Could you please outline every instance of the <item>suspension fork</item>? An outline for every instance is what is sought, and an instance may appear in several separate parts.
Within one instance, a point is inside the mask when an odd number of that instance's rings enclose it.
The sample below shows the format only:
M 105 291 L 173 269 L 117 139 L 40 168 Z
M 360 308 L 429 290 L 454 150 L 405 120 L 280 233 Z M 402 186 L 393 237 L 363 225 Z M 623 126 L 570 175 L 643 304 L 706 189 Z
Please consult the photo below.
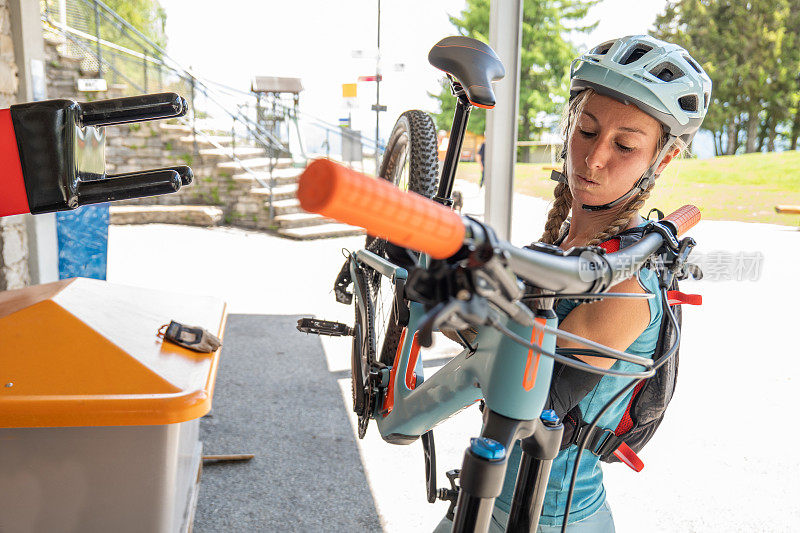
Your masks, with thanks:
M 552 464 L 559 451 L 563 432 L 563 426 L 553 410 L 547 410 L 542 413 L 539 425 L 532 435 L 521 440 L 522 457 L 519 468 L 507 526 L 505 530 L 535 533 L 537 529 Z
M 519 437 L 527 437 L 533 434 L 538 424 L 538 420 L 519 420 L 506 417 L 486 408 L 484 415 L 484 422 L 481 437 L 471 439 L 470 447 L 465 451 L 460 477 L 460 487 L 454 520 L 453 533 L 482 533 L 488 530 L 495 498 L 501 494 L 507 465 L 508 452 Z

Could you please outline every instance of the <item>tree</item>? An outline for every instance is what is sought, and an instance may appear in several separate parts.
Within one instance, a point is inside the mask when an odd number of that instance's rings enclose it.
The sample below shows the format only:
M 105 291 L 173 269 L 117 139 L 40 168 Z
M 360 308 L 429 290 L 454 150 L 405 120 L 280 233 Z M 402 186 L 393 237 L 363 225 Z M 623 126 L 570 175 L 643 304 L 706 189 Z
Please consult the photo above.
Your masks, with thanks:
M 104 0 L 104 4 L 137 30 L 143 34 L 162 49 L 166 47 L 167 41 L 165 29 L 166 23 L 166 12 L 157 0 Z M 132 35 L 129 30 L 120 29 L 120 23 L 112 17 L 108 16 L 101 9 L 99 33 L 102 39 L 140 51 L 140 46 L 135 38 L 131 39 Z M 93 34 L 97 31 L 94 6 L 89 2 L 76 4 L 82 12 L 81 18 L 88 24 L 89 32 Z
M 549 125 L 545 117 L 552 117 L 566 101 L 569 63 L 576 54 L 575 47 L 563 37 L 570 31 L 584 32 L 592 29 L 594 25 L 586 26 L 568 25 L 584 18 L 588 9 L 598 1 L 584 2 L 573 0 L 525 0 L 523 7 L 522 38 L 520 71 L 519 139 L 528 140 L 538 137 Z M 489 0 L 467 0 L 467 6 L 459 15 L 449 18 L 460 34 L 489 43 Z M 431 95 L 439 100 L 442 109 L 436 116 L 437 124 L 440 129 L 450 129 L 456 100 L 450 94 L 449 83 L 445 82 L 439 95 Z M 483 134 L 485 127 L 485 110 L 473 109 L 467 129 L 476 134 Z M 528 151 L 527 147 L 522 150 L 522 161 L 527 160 Z
M 712 102 L 703 126 L 714 133 L 717 154 L 722 152 L 722 140 L 725 139 L 725 154 L 734 154 L 740 145 L 740 132 L 744 130 L 745 152 L 759 151 L 766 139 L 766 149 L 773 150 L 781 124 L 788 120 L 791 109 L 797 105 L 795 77 L 800 67 L 798 9 L 799 0 L 753 0 L 746 2 L 731 0 L 677 0 L 669 3 L 664 12 L 655 21 L 655 34 L 662 39 L 685 46 L 701 64 L 713 81 Z

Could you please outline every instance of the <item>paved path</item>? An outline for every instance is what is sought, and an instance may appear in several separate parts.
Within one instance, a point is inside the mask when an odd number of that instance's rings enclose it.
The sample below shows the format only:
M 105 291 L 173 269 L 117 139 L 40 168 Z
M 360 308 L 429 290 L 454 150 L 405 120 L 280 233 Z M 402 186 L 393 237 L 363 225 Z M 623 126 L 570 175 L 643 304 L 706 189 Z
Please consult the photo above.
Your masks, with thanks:
M 311 315 L 352 322 L 352 308 L 335 303 L 330 286 L 342 262 L 341 248 L 359 248 L 361 237 L 301 243 L 234 229 L 206 229 L 153 225 L 110 228 L 109 279 L 115 282 L 217 296 L 229 302 L 231 314 L 213 416 L 202 423 L 207 446 L 220 446 L 214 452 L 261 450 L 266 455 L 250 465 L 221 466 L 205 473 L 198 516 L 198 530 L 265 531 L 369 531 L 378 529 L 376 518 L 386 532 L 430 531 L 445 511 L 445 504 L 427 505 L 425 497 L 421 445 L 393 446 L 383 443 L 372 425 L 363 441 L 356 440 L 349 408 L 349 343 L 342 339 L 322 339 L 323 359 L 316 339 L 290 331 L 295 315 Z M 800 263 L 800 232 L 793 227 L 729 222 L 701 222 L 693 232 L 701 252 L 762 252 L 764 266 L 757 281 L 704 281 L 683 283 L 683 290 L 704 294 L 704 306 L 685 310 L 680 382 L 670 412 L 660 430 L 643 455 L 646 468 L 639 475 L 620 465 L 606 467 L 606 484 L 619 532 L 800 531 L 800 448 L 795 443 L 793 407 L 798 398 L 800 352 L 796 343 L 798 283 L 793 279 Z M 436 428 L 440 486 L 445 485 L 444 471 L 457 466 L 468 439 L 480 430 L 477 412 L 470 409 Z M 512 241 L 521 245 L 537 238 L 542 227 L 546 203 L 539 199 L 515 195 Z M 260 438 L 276 440 L 275 428 L 291 436 L 292 420 L 297 420 L 294 447 L 308 452 L 282 461 L 286 448 L 272 458 Z M 328 455 L 308 443 L 312 433 L 301 419 L 322 406 L 320 435 L 342 437 Z M 314 504 L 303 496 L 323 486 L 342 492 L 318 504 L 327 522 L 292 522 Z M 479 213 L 482 200 L 474 185 L 462 184 L 466 199 L 464 213 Z M 447 340 L 439 340 L 427 357 L 437 359 L 456 350 Z M 229 420 L 216 418 L 227 407 L 234 409 Z M 345 412 L 350 421 L 350 436 L 345 438 Z M 212 477 L 224 471 L 231 483 Z M 297 367 L 292 366 L 288 353 L 297 354 Z M 241 434 L 242 441 L 227 441 L 232 434 Z M 264 341 L 263 354 L 256 348 Z M 311 382 L 306 367 L 314 374 Z
M 217 379 L 212 413 L 201 421 L 201 436 L 206 454 L 253 453 L 257 457 L 246 463 L 220 463 L 204 466 L 194 531 L 207 533 L 254 531 L 329 531 L 332 523 L 341 531 L 361 531 L 378 530 L 380 522 L 348 420 L 348 410 L 340 394 L 336 378 L 328 371 L 324 353 L 318 338 L 296 334 L 297 316 L 231 314 L 227 322 L 224 353 Z

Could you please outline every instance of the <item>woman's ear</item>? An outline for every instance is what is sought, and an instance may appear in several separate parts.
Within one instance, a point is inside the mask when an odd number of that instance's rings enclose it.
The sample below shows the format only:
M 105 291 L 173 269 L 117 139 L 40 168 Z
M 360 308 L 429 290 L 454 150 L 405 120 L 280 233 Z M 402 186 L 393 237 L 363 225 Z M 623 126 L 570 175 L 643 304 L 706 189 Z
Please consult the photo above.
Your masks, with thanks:
M 656 175 L 660 175 L 668 164 L 672 161 L 673 158 L 677 156 L 680 152 L 680 148 L 676 147 L 670 152 L 665 155 L 658 167 L 655 173 Z

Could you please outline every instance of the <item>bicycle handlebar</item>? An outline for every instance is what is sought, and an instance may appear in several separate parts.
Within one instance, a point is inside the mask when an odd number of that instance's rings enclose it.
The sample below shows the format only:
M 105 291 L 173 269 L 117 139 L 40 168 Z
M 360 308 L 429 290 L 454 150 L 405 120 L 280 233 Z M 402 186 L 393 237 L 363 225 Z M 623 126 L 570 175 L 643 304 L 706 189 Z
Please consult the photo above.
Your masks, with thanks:
M 297 195 L 304 210 L 321 214 L 345 223 L 365 228 L 369 234 L 385 238 L 398 245 L 423 252 L 437 259 L 444 259 L 456 253 L 464 243 L 465 225 L 460 215 L 413 192 L 402 192 L 388 181 L 372 178 L 326 159 L 320 159 L 311 163 L 300 178 Z
M 372 178 L 328 160 L 321 159 L 312 163 L 301 176 L 297 195 L 303 208 L 352 225 L 363 227 L 371 234 L 385 238 L 396 244 L 426 253 L 435 259 L 443 259 L 455 254 L 472 235 L 471 221 L 460 216 L 450 209 L 414 193 L 400 191 L 389 182 Z M 635 244 L 619 252 L 603 255 L 593 252 L 567 257 L 517 247 L 502 241 L 497 244 L 508 254 L 511 269 L 518 275 L 542 288 L 560 292 L 601 292 L 632 274 L 661 246 L 664 237 L 652 232 Z M 677 237 L 695 225 L 700 220 L 700 212 L 695 206 L 685 205 L 660 221 Z

